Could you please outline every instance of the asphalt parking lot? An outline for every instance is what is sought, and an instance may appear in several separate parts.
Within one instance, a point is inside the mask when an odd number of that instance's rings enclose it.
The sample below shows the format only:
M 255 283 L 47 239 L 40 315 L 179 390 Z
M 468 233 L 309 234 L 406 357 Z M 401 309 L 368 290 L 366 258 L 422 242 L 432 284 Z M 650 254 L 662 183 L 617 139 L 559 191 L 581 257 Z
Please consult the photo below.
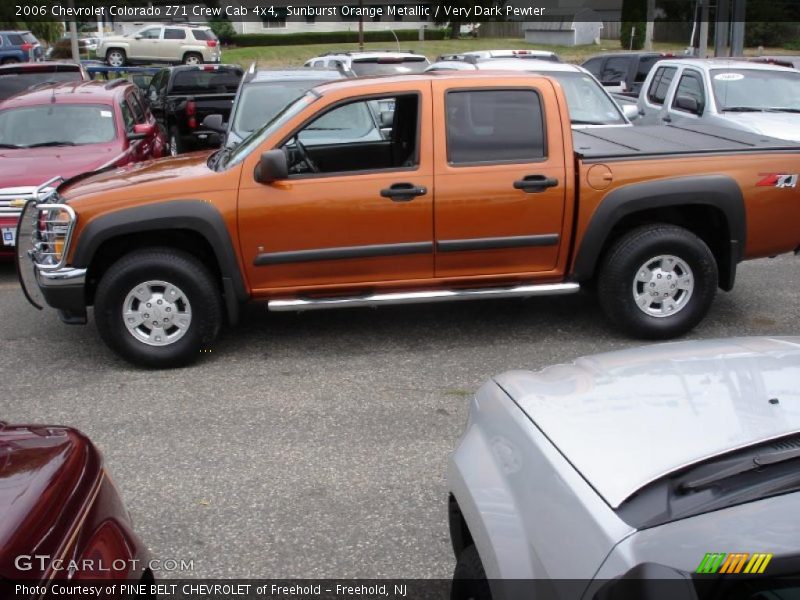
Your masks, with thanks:
M 610 329 L 591 295 L 423 306 L 270 314 L 263 305 L 251 305 L 243 325 L 225 332 L 211 353 L 193 368 L 171 371 L 138 371 L 109 353 L 92 326 L 62 326 L 53 310 L 38 312 L 22 298 L 12 265 L 0 265 L 0 387 L 0 418 L 14 423 L 41 422 L 75 425 L 98 444 L 133 516 L 137 531 L 158 558 L 194 560 L 194 571 L 181 575 L 193 577 L 450 577 L 453 565 L 446 524 L 445 462 L 465 422 L 467 397 L 490 375 L 512 368 L 537 368 L 586 354 L 637 345 Z M 800 258 L 784 256 L 742 264 L 735 291 L 719 295 L 707 320 L 689 337 L 700 338 L 768 334 L 800 334 Z

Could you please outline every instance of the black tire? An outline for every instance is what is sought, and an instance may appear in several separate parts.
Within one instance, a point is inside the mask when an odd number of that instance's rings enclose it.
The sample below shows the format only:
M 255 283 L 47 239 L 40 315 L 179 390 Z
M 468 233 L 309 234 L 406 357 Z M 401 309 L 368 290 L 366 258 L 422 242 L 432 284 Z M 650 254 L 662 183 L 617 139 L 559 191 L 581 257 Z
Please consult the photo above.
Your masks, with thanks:
M 119 48 L 111 48 L 106 51 L 105 60 L 106 64 L 110 66 L 124 66 L 128 63 L 127 59 L 126 52 Z M 113 60 L 113 56 L 117 54 L 121 57 L 121 64 L 116 65 L 112 64 Z
M 474 545 L 470 545 L 463 550 L 458 557 L 453 576 L 453 580 L 451 589 L 450 600 L 492 600 L 491 591 L 478 551 Z
M 122 257 L 107 270 L 100 281 L 95 294 L 95 321 L 100 335 L 107 345 L 123 358 L 139 366 L 165 368 L 184 366 L 194 362 L 203 351 L 207 350 L 218 334 L 222 320 L 222 304 L 220 292 L 212 275 L 202 263 L 188 253 L 169 248 L 151 248 L 132 252 Z M 178 287 L 183 293 L 191 309 L 191 317 L 188 327 L 179 339 L 166 345 L 150 345 L 134 336 L 127 328 L 123 318 L 123 309 L 128 294 L 147 281 L 163 281 Z
M 617 240 L 606 254 L 601 265 L 597 290 L 600 304 L 612 322 L 623 331 L 634 337 L 646 339 L 667 339 L 683 335 L 697 325 L 707 313 L 714 299 L 718 283 L 718 272 L 715 257 L 704 241 L 688 230 L 673 225 L 650 225 L 634 229 Z M 644 311 L 659 309 L 659 297 L 647 308 L 640 309 L 635 300 L 633 287 L 642 266 L 652 258 L 666 255 L 674 257 L 687 264 L 692 273 L 687 276 L 692 285 L 691 292 L 674 313 L 663 316 L 653 316 Z M 647 289 L 654 284 L 641 282 L 641 290 Z M 652 273 L 667 273 L 659 269 L 653 269 Z M 662 285 L 660 276 L 657 285 Z M 676 273 L 683 272 L 676 268 Z
M 21 62 L 20 60 L 12 57 L 4 59 L 0 63 L 0 64 L 5 65 L 16 64 Z
M 200 53 L 192 52 L 188 52 L 183 56 L 182 63 L 185 64 L 203 64 L 204 60 L 203 61 L 203 57 Z
M 180 133 L 176 126 L 172 126 L 169 128 L 168 143 L 167 150 L 171 156 L 177 156 L 186 151 L 184 143 L 182 141 Z

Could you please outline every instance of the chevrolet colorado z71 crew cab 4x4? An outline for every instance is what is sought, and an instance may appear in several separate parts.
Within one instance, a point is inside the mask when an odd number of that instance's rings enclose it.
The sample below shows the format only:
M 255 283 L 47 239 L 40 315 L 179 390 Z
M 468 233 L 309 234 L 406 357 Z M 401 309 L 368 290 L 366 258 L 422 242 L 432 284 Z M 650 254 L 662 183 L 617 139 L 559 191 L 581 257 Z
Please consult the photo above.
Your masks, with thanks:
M 26 205 L 19 227 L 18 259 L 22 284 L 33 303 L 57 308 L 66 322 L 85 323 L 90 305 L 101 336 L 117 353 L 140 365 L 171 366 L 189 363 L 212 343 L 224 320 L 236 323 L 241 302 L 264 299 L 272 311 L 573 293 L 591 282 L 609 318 L 632 336 L 669 339 L 693 328 L 707 312 L 717 289 L 731 290 L 739 261 L 791 251 L 800 246 L 800 205 L 795 175 L 800 169 L 800 145 L 719 128 L 653 127 L 571 130 L 565 95 L 555 79 L 523 73 L 452 73 L 335 81 L 315 87 L 234 148 L 135 165 L 66 181 Z M 364 113 L 363 105 L 377 100 L 394 106 L 392 122 L 374 133 L 374 119 L 361 119 L 362 134 L 338 141 L 330 123 Z

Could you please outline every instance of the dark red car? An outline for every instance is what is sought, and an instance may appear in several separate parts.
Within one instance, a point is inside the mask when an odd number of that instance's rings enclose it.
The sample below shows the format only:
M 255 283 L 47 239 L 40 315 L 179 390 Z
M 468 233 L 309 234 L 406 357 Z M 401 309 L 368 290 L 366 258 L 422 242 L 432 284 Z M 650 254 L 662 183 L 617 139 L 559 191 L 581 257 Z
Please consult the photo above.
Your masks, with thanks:
M 43 85 L 0 102 L 0 232 L 2 236 L 0 256 L 13 257 L 17 221 L 24 202 L 32 197 L 37 187 L 57 176 L 67 179 L 85 172 L 159 157 L 165 154 L 166 141 L 151 112 L 141 100 L 137 86 L 125 80 L 115 80 L 111 82 L 92 81 L 70 82 Z
M 6 597 L 9 590 L 3 588 L 18 582 L 36 585 L 55 579 L 62 581 L 126 580 L 130 582 L 152 583 L 153 576 L 149 569 L 150 556 L 145 546 L 133 531 L 129 515 L 104 467 L 101 454 L 85 435 L 68 427 L 29 425 L 13 426 L 0 422 L 0 597 Z

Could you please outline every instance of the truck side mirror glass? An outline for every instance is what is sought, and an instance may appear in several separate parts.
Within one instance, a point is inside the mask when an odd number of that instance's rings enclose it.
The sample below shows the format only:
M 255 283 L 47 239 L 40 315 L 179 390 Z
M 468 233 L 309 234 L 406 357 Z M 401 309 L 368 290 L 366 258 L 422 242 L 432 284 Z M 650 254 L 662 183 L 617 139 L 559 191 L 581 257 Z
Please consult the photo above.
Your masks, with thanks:
M 394 111 L 380 111 L 380 126 L 382 129 L 389 128 L 393 127 Z
M 286 155 L 283 150 L 277 149 L 262 153 L 259 162 L 254 171 L 254 177 L 257 182 L 264 184 L 268 184 L 280 180 L 288 178 L 288 163 Z
M 679 109 L 684 110 L 693 114 L 700 114 L 700 109 L 697 100 L 693 97 L 685 95 L 678 95 L 675 100 L 675 107 Z

